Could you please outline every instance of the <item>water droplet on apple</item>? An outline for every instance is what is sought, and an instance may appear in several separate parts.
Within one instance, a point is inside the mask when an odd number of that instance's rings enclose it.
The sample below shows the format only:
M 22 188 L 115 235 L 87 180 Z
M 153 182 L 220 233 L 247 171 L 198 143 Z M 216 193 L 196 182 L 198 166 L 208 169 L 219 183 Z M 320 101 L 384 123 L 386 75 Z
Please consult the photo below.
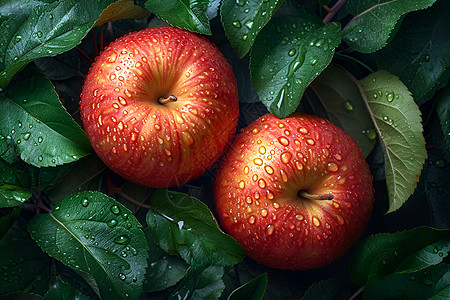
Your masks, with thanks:
M 261 146 L 258 151 L 260 152 L 258 153 L 265 154 L 266 152 L 266 148 L 263 146 Z
M 242 180 L 241 180 L 238 185 L 239 185 L 239 188 L 244 189 L 245 187 L 245 182 Z
M 272 175 L 274 173 L 274 169 L 273 168 L 269 166 L 265 166 L 265 171 L 270 175 Z
M 335 159 L 339 161 L 342 160 L 342 156 L 339 154 L 335 154 L 334 157 L 337 158 Z
M 252 215 L 252 216 L 249 217 L 248 221 L 250 224 L 254 224 L 256 219 L 256 217 Z
M 302 134 L 307 134 L 308 132 L 308 130 L 306 128 L 302 127 L 297 130 Z
M 288 180 L 288 178 L 286 172 L 284 170 L 280 170 L 281 178 L 283 182 L 287 182 Z
M 328 163 L 327 169 L 332 172 L 336 172 L 338 169 L 338 168 L 337 164 L 333 163 Z
M 315 143 L 316 142 L 312 139 L 308 139 L 307 138 L 306 143 L 310 145 L 314 145 Z
M 288 164 L 290 162 L 292 155 L 290 152 L 285 152 L 281 154 L 281 161 L 286 164 Z
M 343 220 L 342 216 L 336 214 L 335 216 L 337 221 L 339 225 L 343 225 L 344 223 L 344 218 Z
M 312 220 L 314 225 L 317 227 L 321 225 L 319 224 L 321 224 L 319 219 L 315 216 L 313 216 Z
M 295 165 L 298 170 L 302 170 L 303 168 L 303 164 L 299 161 L 295 161 Z
M 189 132 L 183 132 L 182 135 L 182 140 L 185 144 L 189 146 L 193 144 L 194 142 L 194 140 L 192 136 Z
M 258 158 L 255 158 L 253 161 L 255 165 L 257 165 L 261 166 L 263 163 L 262 159 Z
M 244 168 L 244 173 L 246 176 L 249 172 L 249 168 L 250 167 L 246 166 Z
M 269 214 L 268 213 L 267 209 L 262 209 L 261 211 L 261 215 L 264 217 L 265 217 Z
M 284 146 L 288 146 L 289 144 L 289 140 L 287 138 L 283 137 L 279 137 L 278 139 L 279 143 L 283 145 Z
M 260 179 L 258 182 L 259 187 L 261 188 L 265 188 L 266 184 L 265 180 L 264 179 Z
M 272 235 L 274 231 L 275 228 L 274 225 L 271 224 L 267 226 L 267 230 L 266 231 L 268 235 Z

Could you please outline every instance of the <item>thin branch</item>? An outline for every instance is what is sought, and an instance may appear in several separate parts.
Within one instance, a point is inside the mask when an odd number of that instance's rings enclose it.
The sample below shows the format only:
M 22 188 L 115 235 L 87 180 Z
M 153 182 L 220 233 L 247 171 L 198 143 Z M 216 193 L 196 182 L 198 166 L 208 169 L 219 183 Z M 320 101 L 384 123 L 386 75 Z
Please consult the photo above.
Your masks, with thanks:
M 323 24 L 327 24 L 341 8 L 346 2 L 348 0 L 339 0 L 330 8 L 329 7 L 325 8 L 328 12 L 328 13 L 323 20 Z
M 363 292 L 364 288 L 364 286 L 362 287 L 355 292 L 349 299 L 349 300 L 353 300 L 356 299 L 357 296 Z

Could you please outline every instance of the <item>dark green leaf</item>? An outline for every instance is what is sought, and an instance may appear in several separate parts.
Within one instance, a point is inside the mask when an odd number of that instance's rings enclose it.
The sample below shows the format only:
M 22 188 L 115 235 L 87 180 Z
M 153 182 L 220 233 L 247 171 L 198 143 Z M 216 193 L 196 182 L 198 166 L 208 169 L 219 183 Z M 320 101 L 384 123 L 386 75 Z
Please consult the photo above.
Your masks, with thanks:
M 1 240 L 11 227 L 17 219 L 19 217 L 21 210 L 21 208 L 17 207 L 15 207 L 9 214 L 2 217 L 0 217 L 0 240 Z
M 264 273 L 241 286 L 232 292 L 228 298 L 228 300 L 239 300 L 243 299 L 250 300 L 260 300 L 263 298 L 267 284 L 268 278 L 267 273 Z
M 274 18 L 259 34 L 250 53 L 250 76 L 261 101 L 271 113 L 281 118 L 288 116 L 297 109 L 302 95 L 306 88 L 330 62 L 333 56 L 335 47 L 339 45 L 341 38 L 340 24 L 334 23 L 325 24 L 315 15 L 303 10 L 303 14 L 293 17 Z
M 26 291 L 42 295 L 48 290 L 50 278 L 51 259 L 37 246 L 35 242 L 29 239 L 14 239 L 0 245 L 0 294 L 10 293 L 18 291 Z
M 447 147 L 447 150 L 450 151 L 450 85 L 448 85 L 439 95 L 436 104 L 437 113 L 438 115 L 442 130 Z
M 169 296 L 168 300 L 185 299 L 196 299 L 200 300 L 213 299 L 219 299 L 225 287 L 222 279 L 224 272 L 224 268 L 221 266 L 208 266 L 210 267 L 197 269 L 190 267 L 185 278 L 177 285 L 177 289 Z
M 77 192 L 78 191 L 98 189 L 99 185 L 98 180 L 94 180 L 99 177 L 106 168 L 102 161 L 95 155 L 90 155 L 90 156 L 80 159 L 68 174 L 67 174 L 54 186 L 48 191 L 48 195 L 52 203 L 56 204 L 62 201 L 65 195 Z
M 18 206 L 29 199 L 31 196 L 31 194 L 29 190 L 17 186 L 6 184 L 4 184 L 0 183 L 0 207 L 13 207 Z
M 442 244 L 450 238 L 450 230 L 440 230 L 428 227 L 419 227 L 413 229 L 395 233 L 394 234 L 386 233 L 370 236 L 359 243 L 356 248 L 349 266 L 349 270 L 351 278 L 354 282 L 361 286 L 378 281 L 382 278 L 401 269 L 406 270 L 410 269 L 417 270 L 441 262 L 444 256 Z M 433 258 L 427 258 L 428 263 L 421 264 L 416 261 L 427 254 L 432 254 Z
M 360 84 L 367 100 L 367 104 L 384 149 L 386 180 L 388 191 L 389 208 L 388 213 L 395 211 L 403 205 L 414 191 L 416 186 L 427 155 L 423 133 L 421 113 L 410 93 L 403 83 L 395 76 L 385 71 L 378 71 L 361 80 Z
M 422 97 L 434 87 L 444 72 L 450 65 L 450 41 L 448 38 L 448 28 L 450 28 L 450 18 L 447 17 L 450 13 L 450 6 L 444 1 L 439 1 L 429 9 L 422 11 L 414 12 L 406 16 L 395 38 L 383 49 L 377 53 L 377 63 L 380 69 L 385 69 L 398 76 L 413 94 L 416 99 Z
M 38 58 L 58 55 L 76 46 L 94 25 L 104 9 L 116 1 L 108 0 L 92 1 L 88 0 L 72 1 L 58 1 L 54 0 L 44 1 L 30 0 L 26 1 L 4 0 L 0 5 L 0 49 L 0 88 L 5 88 L 17 72 L 30 62 Z
M 163 290 L 174 285 L 182 279 L 186 274 L 188 266 L 179 256 L 173 255 L 169 255 L 154 242 L 150 236 L 147 237 L 149 245 L 149 267 L 146 274 L 146 278 L 144 282 L 144 292 L 154 292 Z M 146 229 L 146 236 L 148 232 Z
M 69 195 L 50 214 L 39 214 L 30 221 L 28 228 L 32 236 L 46 252 L 81 274 L 99 296 L 106 299 L 115 298 L 138 297 L 142 289 L 148 254 L 148 245 L 139 223 L 129 210 L 113 199 L 101 193 L 92 191 L 86 191 L 80 193 Z
M 159 0 L 149 0 L 145 3 L 145 7 L 161 19 L 174 26 L 203 34 L 211 35 L 211 31 L 206 10 L 211 2 L 208 0 L 200 0 L 196 1 L 182 0 L 167 0 L 163 1 Z
M 301 300 L 327 299 L 342 299 L 337 297 L 342 293 L 342 279 L 336 278 L 331 278 L 329 279 L 321 280 L 321 281 L 313 283 L 308 289 L 304 295 Z
M 0 143 L 10 148 L 14 148 L 24 161 L 38 167 L 55 166 L 75 161 L 84 156 L 90 154 L 90 143 L 85 133 L 62 106 L 51 82 L 32 68 L 26 74 L 22 73 L 20 77 L 11 84 L 5 97 L 0 102 Z
M 365 53 L 375 52 L 385 46 L 393 29 L 401 16 L 409 12 L 424 9 L 432 5 L 437 0 L 383 0 L 379 1 L 367 0 L 351 0 L 347 2 L 346 8 L 354 17 L 345 27 L 343 31 L 343 37 L 346 43 L 357 51 Z
M 155 192 L 151 200 L 151 209 L 148 213 L 146 218 L 150 234 L 155 242 L 165 251 L 170 254 L 179 254 L 189 265 L 193 266 L 221 265 L 226 266 L 235 264 L 242 260 L 245 255 L 240 245 L 232 238 L 224 233 L 220 230 L 216 221 L 206 205 L 197 199 L 181 193 L 169 191 L 163 189 Z
M 44 299 L 46 300 L 69 299 L 78 299 L 76 300 L 90 299 L 88 296 L 84 295 L 78 291 L 71 285 L 70 284 L 63 281 L 58 277 L 56 283 L 52 285 L 49 291 L 44 295 Z
M 357 80 L 348 72 L 337 65 L 331 64 L 311 83 L 304 96 L 303 105 L 307 102 L 308 106 L 315 115 L 328 119 L 342 129 L 356 140 L 365 158 L 370 154 L 374 147 L 376 142 L 376 133 L 372 120 L 362 97 Z
M 4 183 L 19 186 L 25 188 L 30 188 L 30 180 L 29 176 L 26 172 L 24 164 L 21 162 L 15 162 L 12 164 L 7 163 L 0 158 L 0 183 Z
M 221 21 L 226 35 L 238 57 L 241 58 L 245 56 L 252 46 L 258 34 L 261 30 L 268 22 L 272 17 L 276 10 L 285 0 L 225 0 L 222 4 L 220 12 L 221 16 Z
M 391 274 L 380 280 L 370 285 L 365 287 L 364 292 L 365 299 L 383 300 L 386 299 L 410 299 L 414 300 L 431 299 L 447 299 L 450 294 L 450 264 L 439 264 L 417 272 L 398 274 Z

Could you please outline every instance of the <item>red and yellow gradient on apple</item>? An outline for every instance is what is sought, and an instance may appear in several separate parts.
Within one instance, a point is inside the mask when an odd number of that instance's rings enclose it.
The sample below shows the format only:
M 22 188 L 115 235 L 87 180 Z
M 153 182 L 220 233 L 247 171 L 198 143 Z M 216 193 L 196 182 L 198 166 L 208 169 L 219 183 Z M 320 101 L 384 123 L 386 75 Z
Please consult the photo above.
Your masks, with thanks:
M 307 114 L 296 113 L 284 119 L 280 119 L 270 114 L 260 117 L 237 135 L 219 168 L 215 184 L 215 198 L 218 216 L 225 231 L 236 239 L 243 247 L 248 256 L 260 263 L 274 268 L 296 270 L 303 270 L 321 267 L 340 257 L 359 238 L 366 226 L 371 214 L 374 198 L 371 173 L 357 143 L 348 135 L 329 121 Z
M 238 114 L 238 98 L 235 78 L 230 66 L 216 46 L 204 37 L 184 30 L 172 27 L 160 27 L 134 32 L 118 39 L 103 51 L 92 66 L 86 77 L 81 97 L 80 108 L 84 128 L 97 154 L 109 168 L 126 179 L 143 185 L 160 188 L 180 185 L 201 175 L 216 162 L 236 130 Z

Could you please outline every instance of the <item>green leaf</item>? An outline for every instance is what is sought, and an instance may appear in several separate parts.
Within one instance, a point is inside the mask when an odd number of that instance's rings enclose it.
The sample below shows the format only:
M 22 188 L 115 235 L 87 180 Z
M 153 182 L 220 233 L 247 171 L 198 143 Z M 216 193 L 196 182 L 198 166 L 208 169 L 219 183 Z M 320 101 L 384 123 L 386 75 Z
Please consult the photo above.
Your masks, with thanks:
M 370 299 L 380 300 L 389 299 L 414 299 L 418 300 L 427 299 L 447 299 L 450 294 L 450 264 L 439 264 L 414 273 L 392 274 L 364 288 L 364 299 Z
M 349 0 L 346 5 L 347 10 L 355 17 L 343 28 L 343 37 L 345 42 L 356 51 L 367 53 L 375 52 L 385 46 L 393 29 L 401 16 L 409 12 L 424 9 L 432 5 L 437 0 L 383 0 L 379 1 L 367 0 Z
M 264 273 L 255 278 L 243 285 L 236 289 L 229 295 L 228 300 L 238 300 L 242 299 L 253 300 L 259 300 L 263 298 L 267 285 L 268 277 L 267 273 Z
M 355 139 L 361 149 L 364 156 L 366 157 L 370 154 L 374 147 L 376 142 L 376 133 L 372 120 L 362 97 L 357 80 L 348 72 L 338 65 L 330 64 L 310 85 L 305 92 L 304 99 L 302 103 L 304 108 L 306 103 L 314 115 L 328 119 Z
M 341 38 L 341 31 L 339 23 L 331 23 L 324 25 L 322 21 L 315 15 L 304 10 L 303 13 L 295 17 L 291 16 L 273 19 L 261 32 L 258 36 L 250 53 L 250 76 L 261 101 L 271 113 L 281 118 L 286 117 L 296 110 L 300 102 L 302 95 L 306 88 L 330 62 L 333 56 L 335 47 L 339 45 Z
M 30 188 L 30 180 L 29 176 L 26 172 L 24 164 L 21 162 L 14 162 L 12 165 L 0 159 L 0 183 L 5 183 L 22 187 L 26 188 Z
M 278 8 L 285 0 L 224 0 L 220 8 L 221 20 L 226 36 L 239 58 L 244 57 L 248 52 L 252 46 L 258 34 L 261 30 L 269 21 Z
M 58 277 L 56 283 L 52 285 L 50 289 L 44 296 L 44 300 L 61 299 L 78 299 L 76 300 L 90 299 L 88 296 L 84 295 L 78 291 L 71 285 L 70 284 L 63 281 Z
M 215 299 L 219 299 L 225 287 L 222 279 L 224 272 L 224 266 L 210 266 L 206 268 L 203 267 L 197 268 L 190 267 L 186 276 L 177 286 L 177 289 L 169 296 L 168 300 L 189 299 L 196 299 L 200 300 Z
M 199 200 L 182 193 L 175 192 L 164 190 L 157 190 L 152 197 L 150 204 L 151 208 L 147 214 L 146 218 L 150 234 L 155 242 L 165 251 L 170 254 L 178 254 L 190 265 L 198 266 L 217 265 L 228 266 L 233 265 L 242 260 L 245 255 L 240 245 L 232 238 L 221 231 L 218 226 L 216 221 L 206 205 Z
M 30 0 L 26 1 L 4 0 L 0 5 L 0 40 L 0 88 L 5 88 L 16 73 L 30 62 L 38 58 L 58 55 L 77 46 L 94 25 L 104 9 L 116 1 L 108 0 L 92 1 L 88 0 L 72 1 L 58 1 L 54 0 L 44 1 Z
M 159 0 L 149 0 L 145 3 L 145 7 L 161 19 L 174 26 L 202 34 L 211 35 L 211 31 L 206 10 L 211 2 L 208 0 L 200 0 L 196 1 L 182 0 L 167 0 L 163 1 Z
M 67 196 L 58 206 L 54 208 L 52 213 L 36 215 L 29 223 L 28 228 L 32 236 L 45 252 L 80 273 L 99 296 L 106 299 L 130 297 L 134 298 L 139 296 L 142 289 L 148 254 L 148 245 L 139 223 L 129 210 L 113 199 L 99 192 L 86 191 Z
M 444 90 L 439 93 L 436 103 L 436 108 L 438 116 L 448 151 L 450 151 L 450 84 Z
M 0 143 L 16 151 L 25 162 L 38 167 L 55 166 L 75 161 L 91 152 L 89 140 L 84 132 L 63 107 L 51 82 L 32 68 L 26 74 L 22 73 L 10 86 L 6 95 L 0 102 Z
M 411 270 L 420 270 L 429 266 L 440 263 L 447 254 L 443 254 L 443 248 L 448 250 L 448 246 L 444 248 L 443 244 L 448 241 L 450 234 L 450 230 L 440 230 L 428 227 L 418 227 L 413 229 L 391 234 L 387 233 L 377 234 L 369 237 L 358 243 L 353 254 L 349 267 L 349 271 L 351 279 L 360 286 L 375 282 L 392 273 Z M 419 262 L 420 259 L 426 257 L 426 261 Z
M 447 17 L 450 13 L 450 6 L 444 1 L 439 1 L 429 9 L 408 14 L 403 21 L 397 35 L 385 48 L 378 52 L 376 58 L 379 69 L 385 69 L 400 77 L 400 78 L 417 99 L 427 94 L 438 82 L 447 68 L 450 66 L 450 41 L 448 38 L 448 29 L 450 26 L 450 18 Z
M 4 243 L 0 246 L 0 270 L 2 270 L 0 276 L 0 295 L 20 291 L 26 291 L 42 295 L 48 290 L 50 278 L 51 260 L 46 254 L 42 252 L 35 242 L 29 239 L 13 239 L 8 242 Z
M 17 219 L 19 216 L 22 209 L 19 207 L 15 207 L 10 213 L 4 216 L 0 217 L 0 240 L 1 240 L 11 227 Z
M 169 255 L 157 245 L 149 235 L 147 228 L 145 231 L 149 245 L 149 267 L 146 274 L 146 278 L 144 282 L 144 291 L 148 293 L 157 291 L 161 291 L 176 284 L 178 282 L 187 274 L 188 265 L 178 255 Z
M 342 278 L 332 278 L 328 279 L 322 280 L 321 281 L 313 283 L 308 289 L 305 293 L 301 300 L 327 299 L 344 299 L 344 297 L 338 297 L 342 296 L 343 282 Z
M 26 189 L 24 189 L 20 187 L 12 185 L 0 183 L 0 207 L 13 207 L 18 206 L 26 201 L 31 197 L 31 193 Z
M 360 81 L 364 94 L 384 151 L 386 179 L 388 191 L 389 208 L 387 213 L 393 212 L 402 206 L 413 192 L 417 184 L 425 160 L 427 156 L 423 134 L 423 128 L 421 122 L 421 113 L 410 93 L 401 81 L 396 76 L 384 71 L 379 71 L 368 76 Z

